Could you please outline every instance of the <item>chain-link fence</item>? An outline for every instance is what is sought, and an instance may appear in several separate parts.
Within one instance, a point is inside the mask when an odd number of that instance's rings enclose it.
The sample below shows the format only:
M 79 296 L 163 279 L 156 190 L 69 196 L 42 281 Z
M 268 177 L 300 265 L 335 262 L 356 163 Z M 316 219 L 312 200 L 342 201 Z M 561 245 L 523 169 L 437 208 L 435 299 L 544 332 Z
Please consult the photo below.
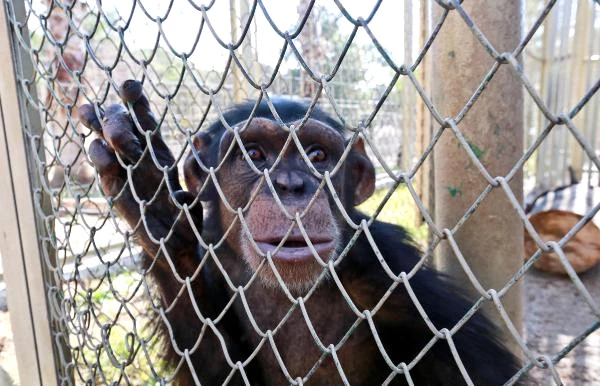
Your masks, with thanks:
M 259 373 L 267 385 L 271 374 L 287 384 L 318 384 L 325 373 L 334 385 L 354 379 L 380 379 L 387 384 L 406 379 L 409 384 L 435 343 L 449 346 L 462 380 L 473 383 L 458 354 L 472 348 L 455 348 L 453 339 L 470 320 L 484 311 L 501 324 L 508 346 L 516 347 L 524 366 L 502 381 L 513 384 L 542 368 L 543 380 L 562 381 L 556 365 L 600 327 L 600 304 L 570 265 L 564 246 L 598 214 L 600 203 L 595 200 L 567 233 L 554 242 L 542 239 L 521 207 L 521 172 L 527 188 L 548 188 L 563 182 L 570 165 L 581 179 L 594 183 L 600 166 L 597 130 L 600 107 L 600 5 L 590 1 L 526 1 L 526 27 L 517 41 L 496 45 L 498 24 L 486 24 L 486 5 L 452 0 L 389 2 L 282 3 L 240 0 L 200 2 L 196 1 L 3 1 L 10 33 L 33 200 L 36 212 L 52 338 L 60 384 L 165 384 L 187 373 L 192 385 L 214 370 L 215 363 L 194 360 L 208 344 L 226 375 L 222 382 L 257 384 L 251 375 Z M 553 251 L 593 317 L 589 324 L 556 352 L 538 352 L 521 332 L 518 299 L 519 285 L 542 255 Z M 297 287 L 271 253 L 263 252 L 253 274 L 240 283 L 232 270 L 231 234 L 238 233 L 256 247 L 256 225 L 282 218 L 288 222 L 278 242 L 306 243 L 319 273 Z M 504 70 L 525 100 L 525 149 L 517 141 L 518 157 L 507 159 L 511 142 L 493 136 L 504 148 L 491 151 L 476 142 L 469 118 L 477 114 Z M 412 289 L 435 255 L 448 249 L 455 269 L 464 272 L 464 286 L 472 301 L 452 326 L 436 326 Z M 464 231 L 494 194 L 501 194 L 519 238 L 522 224 L 537 248 L 532 256 L 523 256 L 521 242 L 504 264 L 510 275 L 479 271 L 463 239 L 482 239 L 487 252 L 514 243 L 501 227 L 490 237 Z M 431 54 L 451 32 L 451 18 L 468 30 L 469 38 L 489 61 L 465 65 L 485 68 L 469 94 L 450 115 L 442 107 L 453 97 L 436 94 L 444 78 L 468 78 L 465 68 L 438 69 Z M 242 150 L 238 160 L 260 180 L 259 186 L 274 196 L 275 204 L 261 212 L 266 220 L 252 220 L 249 207 L 264 205 L 255 192 L 246 203 L 231 195 L 229 186 L 246 182 L 223 176 L 224 162 L 211 163 L 201 154 L 212 122 L 220 122 L 233 138 L 229 148 L 220 149 L 227 157 L 237 145 Z M 376 243 L 377 219 L 385 216 L 385 208 L 394 207 L 393 218 L 416 213 L 425 226 L 414 231 L 427 252 L 414 267 L 396 273 L 384 255 L 388 241 Z M 404 342 L 389 342 L 375 319 L 386 311 L 399 288 L 407 288 L 406 301 L 415 305 L 431 339 L 398 363 L 392 353 Z M 363 208 L 370 213 L 363 219 L 352 218 L 338 186 L 342 167 L 362 140 L 382 190 Z M 341 272 L 355 243 L 365 238 L 385 286 L 374 303 L 363 307 Z M 302 130 L 310 130 L 314 104 L 332 116 L 343 129 L 344 147 L 337 162 L 322 170 L 314 165 L 322 154 L 302 146 Z M 265 171 L 255 166 L 256 150 L 243 134 L 251 125 L 245 120 L 264 109 L 287 134 L 283 151 Z M 291 185 L 290 178 L 278 182 L 277 168 L 289 148 L 296 149 L 318 184 L 306 209 L 290 206 L 279 185 Z M 321 253 L 310 228 L 311 207 L 324 211 L 318 204 L 320 195 L 327 195 L 338 218 L 335 228 L 348 229 L 330 260 Z M 451 136 L 453 148 L 469 161 L 463 173 L 477 176 L 478 184 L 435 184 L 430 170 L 453 169 L 437 160 L 445 138 Z M 140 155 L 129 159 L 114 144 L 105 127 L 115 127 L 115 103 L 133 118 L 131 143 L 143 143 Z M 343 355 L 353 344 L 372 348 L 367 356 L 381 358 L 385 371 L 374 375 Z M 222 234 L 207 234 L 219 227 L 208 220 L 200 228 L 197 218 L 208 190 L 220 209 Z M 146 112 L 121 86 L 128 79 L 140 80 L 156 121 L 148 124 Z M 312 348 L 308 360 L 280 344 L 282 331 L 296 333 Z M 468 200 L 460 215 L 447 222 L 434 195 Z M 304 104 L 306 110 L 289 122 L 277 121 L 280 96 Z M 335 288 L 329 316 L 312 308 L 326 282 Z M 243 119 L 234 123 L 227 107 L 248 99 L 264 101 L 257 107 L 250 103 Z M 182 242 L 198 248 L 197 261 L 181 262 Z M 100 136 L 113 149 L 96 154 L 89 144 Z M 203 285 L 216 299 L 217 310 L 205 311 Z M 498 111 L 498 131 L 511 131 L 501 123 L 520 111 Z M 209 176 L 199 182 L 187 179 L 186 166 Z M 193 332 L 174 330 L 183 317 L 194 321 Z M 189 201 L 176 192 L 181 183 L 200 198 Z M 153 130 L 158 127 L 173 156 L 169 158 Z M 286 313 L 267 317 L 271 301 Z M 500 173 L 492 166 L 500 158 L 511 165 Z M 118 164 L 120 183 L 105 183 Z M 262 274 L 279 293 L 269 298 Z M 339 337 L 324 332 L 329 323 L 339 326 Z M 244 349 L 231 344 L 239 331 Z M 445 53 L 447 59 L 462 55 L 460 49 Z M 396 207 L 399 193 L 410 203 Z M 520 33 L 519 19 L 508 28 Z M 249 255 L 249 245 L 233 253 Z M 229 320 L 234 312 L 243 322 Z M 273 326 L 260 324 L 275 317 Z M 495 268 L 504 263 L 483 262 Z M 110 167 L 101 162 L 111 156 Z

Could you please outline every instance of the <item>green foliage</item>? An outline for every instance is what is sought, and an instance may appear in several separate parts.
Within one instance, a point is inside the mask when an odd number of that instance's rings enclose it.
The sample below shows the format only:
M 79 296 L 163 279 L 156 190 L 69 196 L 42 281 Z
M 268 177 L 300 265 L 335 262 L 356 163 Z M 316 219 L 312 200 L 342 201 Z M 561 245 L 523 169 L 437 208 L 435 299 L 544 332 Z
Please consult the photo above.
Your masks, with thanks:
M 420 215 L 412 197 L 406 187 L 403 186 L 396 189 L 385 204 L 377 219 L 381 221 L 394 224 L 399 225 L 407 229 L 417 243 L 423 245 L 427 242 L 428 229 L 425 223 L 418 225 L 420 223 L 419 219 Z M 377 190 L 374 195 L 358 207 L 359 210 L 369 215 L 374 213 L 384 199 L 389 190 L 386 189 Z
M 85 374 L 100 384 L 122 381 L 124 384 L 147 385 L 155 385 L 156 381 L 153 371 L 168 368 L 161 356 L 160 343 L 156 336 L 150 318 L 158 317 L 151 308 L 139 283 L 142 278 L 137 272 L 124 271 L 117 274 L 110 274 L 102 280 L 93 280 L 86 283 L 87 289 L 81 288 L 75 299 L 80 305 L 79 309 L 85 309 L 84 315 L 92 317 L 91 323 L 84 325 L 89 338 L 85 345 L 81 345 L 75 337 L 71 335 L 71 344 L 76 348 L 73 353 L 73 359 L 83 371 L 86 367 L 91 373 Z M 144 344 L 148 353 L 143 349 Z
M 315 9 L 317 15 L 320 28 L 320 36 L 323 48 L 323 53 L 325 58 L 324 62 L 330 65 L 330 70 L 333 70 L 333 66 L 338 60 L 346 44 L 348 37 L 340 33 L 339 25 L 341 16 L 336 16 L 323 7 L 319 7 Z M 365 61 L 361 54 L 372 48 L 372 46 L 365 47 L 359 46 L 354 42 L 352 47 L 348 50 L 337 76 L 350 85 L 358 86 L 358 83 L 364 80 L 365 68 Z

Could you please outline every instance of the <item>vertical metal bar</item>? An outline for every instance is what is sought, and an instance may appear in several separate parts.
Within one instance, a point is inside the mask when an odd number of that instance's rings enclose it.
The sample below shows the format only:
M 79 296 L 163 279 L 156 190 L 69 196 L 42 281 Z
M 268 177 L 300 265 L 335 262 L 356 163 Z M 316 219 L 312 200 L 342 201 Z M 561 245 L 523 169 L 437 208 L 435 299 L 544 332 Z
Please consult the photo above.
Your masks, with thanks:
M 21 58 L 17 53 L 12 44 L 8 7 L 13 7 L 15 14 L 24 15 L 24 2 L 15 1 L 10 3 L 4 2 L 0 9 L 0 62 L 3 76 L 0 76 L 0 174 L 5 185 L 0 190 L 0 202 L 5 203 L 0 224 L 0 250 L 2 251 L 8 295 L 8 302 L 16 345 L 20 380 L 21 385 L 56 385 L 58 376 L 51 334 L 50 314 L 42 264 L 41 246 L 38 236 L 39 224 L 36 220 L 32 184 L 34 180 L 28 167 L 28 152 L 33 151 L 26 142 L 28 138 L 24 135 L 23 106 L 18 99 L 17 68 Z

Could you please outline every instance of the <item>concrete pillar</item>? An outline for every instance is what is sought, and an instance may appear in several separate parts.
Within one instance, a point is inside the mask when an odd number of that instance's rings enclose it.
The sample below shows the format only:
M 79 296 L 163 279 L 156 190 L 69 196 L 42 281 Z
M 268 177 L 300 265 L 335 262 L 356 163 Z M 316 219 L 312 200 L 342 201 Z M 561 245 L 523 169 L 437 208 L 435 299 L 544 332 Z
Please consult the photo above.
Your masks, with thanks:
M 458 126 L 478 158 L 492 176 L 505 176 L 523 153 L 523 88 L 508 65 L 501 66 L 483 93 Z M 495 188 L 454 236 L 459 247 L 471 268 L 485 289 L 500 289 L 523 263 L 523 229 L 520 219 L 501 188 Z M 452 10 L 446 20 L 433 46 L 433 101 L 442 116 L 454 118 L 465 105 L 495 62 L 493 57 L 485 50 L 457 11 Z M 435 220 L 440 228 L 453 228 L 488 184 L 448 127 L 435 148 Z M 499 53 L 510 52 L 518 45 L 521 35 L 521 1 L 494 1 L 474 0 L 463 3 L 463 7 L 486 37 Z M 479 298 L 460 265 L 448 242 L 444 240 L 438 249 L 435 259 L 436 266 L 456 278 L 474 298 Z M 516 326 L 520 329 L 522 317 L 522 286 L 517 282 L 502 301 Z M 517 198 L 522 201 L 522 174 L 518 173 L 510 182 L 511 189 Z M 503 325 L 492 305 L 485 308 L 499 325 Z M 443 10 L 434 3 L 434 23 Z

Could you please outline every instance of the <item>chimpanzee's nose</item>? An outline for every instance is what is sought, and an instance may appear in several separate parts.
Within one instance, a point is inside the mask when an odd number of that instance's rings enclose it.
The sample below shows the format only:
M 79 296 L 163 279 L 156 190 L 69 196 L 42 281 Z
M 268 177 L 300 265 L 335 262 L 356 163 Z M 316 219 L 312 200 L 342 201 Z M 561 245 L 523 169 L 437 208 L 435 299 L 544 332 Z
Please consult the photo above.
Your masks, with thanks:
M 276 190 L 279 194 L 296 194 L 303 193 L 305 188 L 304 180 L 301 174 L 293 171 L 282 171 L 275 176 L 274 183 Z

